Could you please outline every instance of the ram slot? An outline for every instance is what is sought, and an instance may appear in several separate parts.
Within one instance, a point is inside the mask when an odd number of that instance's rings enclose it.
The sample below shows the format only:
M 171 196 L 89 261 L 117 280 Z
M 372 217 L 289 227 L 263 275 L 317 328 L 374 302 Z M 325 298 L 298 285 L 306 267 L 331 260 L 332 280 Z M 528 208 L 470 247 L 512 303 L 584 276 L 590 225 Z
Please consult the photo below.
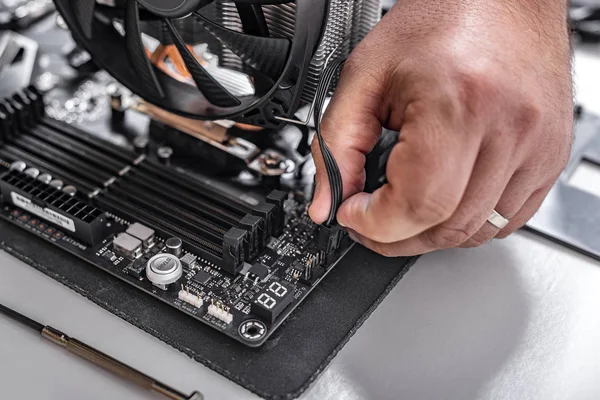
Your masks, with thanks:
M 244 263 L 244 258 L 242 245 L 246 233 L 236 228 L 230 229 L 224 236 L 222 243 L 218 246 L 171 222 L 155 214 L 134 206 L 122 201 L 122 199 L 112 193 L 108 192 L 94 198 L 94 203 L 100 207 L 116 215 L 122 216 L 134 221 L 139 221 L 151 227 L 164 237 L 173 236 L 181 238 L 187 249 L 199 255 L 207 261 L 221 268 L 232 275 L 239 273 Z
M 215 206 L 200 199 L 192 197 L 187 193 L 176 186 L 167 185 L 162 182 L 157 180 L 153 180 L 141 175 L 136 171 L 132 169 L 127 175 L 120 179 L 121 184 L 126 185 L 129 190 L 155 197 L 159 196 L 168 201 L 179 206 L 190 209 L 212 223 L 224 229 L 228 229 L 240 219 L 234 217 Z
M 17 161 L 23 161 L 29 166 L 51 174 L 54 178 L 59 179 L 66 183 L 72 184 L 77 186 L 78 190 L 87 196 L 95 190 L 94 186 L 91 182 L 83 180 L 82 179 L 71 174 L 35 156 L 10 145 L 6 145 L 0 149 L 0 155 L 12 162 Z
M 154 179 L 159 177 L 168 183 L 174 186 L 179 186 L 191 192 L 195 195 L 206 199 L 214 203 L 219 205 L 224 209 L 235 215 L 244 215 L 252 210 L 252 206 L 243 200 L 227 194 L 213 186 L 198 180 L 190 178 L 181 174 L 174 174 L 172 170 L 168 170 L 158 164 L 145 161 L 138 165 L 139 170 L 147 173 Z
M 127 175 L 122 178 L 122 181 L 132 185 L 132 190 L 139 190 L 141 186 L 144 190 L 161 195 L 176 203 L 192 207 L 207 218 L 224 227 L 229 227 L 239 221 L 243 214 L 228 212 L 212 202 L 207 201 L 194 194 L 187 191 L 178 185 L 166 183 L 158 179 L 153 179 L 147 175 L 135 170 L 131 170 Z
M 121 168 L 117 168 L 112 170 L 103 165 L 97 165 L 97 162 L 87 154 L 74 152 L 70 150 L 65 150 L 54 144 L 52 144 L 42 141 L 35 137 L 28 135 L 23 135 L 15 141 L 15 144 L 23 143 L 27 143 L 32 146 L 40 149 L 49 154 L 50 156 L 67 160 L 78 168 L 88 169 L 99 177 L 105 180 L 115 176 Z
M 220 232 L 213 226 L 207 223 L 201 219 L 167 202 L 163 201 L 156 197 L 142 194 L 136 191 L 132 191 L 128 188 L 122 188 L 118 183 L 110 187 L 108 191 L 121 199 L 123 203 L 127 203 L 143 209 L 153 214 L 170 220 L 190 232 L 200 236 L 218 246 L 222 242 L 224 231 Z
M 245 256 L 249 259 L 253 258 L 266 244 L 267 221 L 262 215 L 249 213 L 235 206 L 227 206 L 231 204 L 216 196 L 206 196 L 196 188 L 200 187 L 204 189 L 199 182 L 192 183 L 177 175 L 175 180 L 171 180 L 172 175 L 161 176 L 160 172 L 151 174 L 140 171 L 135 168 L 119 180 L 124 183 L 132 185 L 131 190 L 150 192 L 155 196 L 159 196 L 182 207 L 206 220 L 210 220 L 226 229 L 236 227 L 248 231 L 247 243 L 245 247 Z
M 185 213 L 192 216 L 196 222 L 218 229 L 222 232 L 233 227 L 243 229 L 248 232 L 247 242 L 244 246 L 246 259 L 252 259 L 263 247 L 263 231 L 264 219 L 251 215 L 233 215 L 220 208 L 218 204 L 206 201 L 178 186 L 170 185 L 159 179 L 151 179 L 133 169 L 116 183 L 142 197 L 151 197 L 154 201 L 158 201 L 171 207 L 175 207 Z
M 89 146 L 73 140 L 66 136 L 59 134 L 54 131 L 43 126 L 34 128 L 30 131 L 30 134 L 38 139 L 63 150 L 70 153 L 83 156 L 90 162 L 109 171 L 113 174 L 117 174 L 126 167 L 127 164 L 115 159 L 89 147 Z
M 76 141 L 80 142 L 89 146 L 94 149 L 107 154 L 125 163 L 130 164 L 138 157 L 133 152 L 117 146 L 103 139 L 92 136 L 86 132 L 71 125 L 67 125 L 47 117 L 42 119 L 41 123 L 50 129 L 56 131 L 65 135 Z
M 31 137 L 26 136 L 22 136 L 13 142 L 14 146 L 37 156 L 65 169 L 65 170 L 82 177 L 98 186 L 104 186 L 113 179 L 109 174 L 93 168 L 90 166 L 82 163 L 75 158 L 66 154 L 57 151 Z

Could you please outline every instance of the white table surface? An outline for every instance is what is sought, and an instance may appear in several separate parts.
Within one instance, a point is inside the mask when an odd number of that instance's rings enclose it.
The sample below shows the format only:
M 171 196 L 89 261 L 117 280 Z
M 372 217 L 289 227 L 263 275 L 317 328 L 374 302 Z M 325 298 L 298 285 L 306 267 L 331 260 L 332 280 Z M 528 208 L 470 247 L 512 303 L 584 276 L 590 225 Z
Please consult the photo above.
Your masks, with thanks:
M 600 263 L 527 233 L 521 232 L 508 239 L 494 242 L 475 250 L 450 250 L 427 255 L 420 259 L 343 349 L 323 374 L 304 395 L 304 399 L 442 399 L 446 400 L 491 399 L 600 399 Z M 201 389 L 207 400 L 226 399 L 255 399 L 253 395 L 165 344 L 125 322 L 6 253 L 0 252 L 0 301 L 34 318 L 52 325 L 185 392 Z M 27 328 L 0 317 L 0 399 L 80 400 L 147 399 L 148 394 L 44 341 Z M 577 50 L 576 65 L 579 101 L 588 109 L 600 114 L 600 48 Z

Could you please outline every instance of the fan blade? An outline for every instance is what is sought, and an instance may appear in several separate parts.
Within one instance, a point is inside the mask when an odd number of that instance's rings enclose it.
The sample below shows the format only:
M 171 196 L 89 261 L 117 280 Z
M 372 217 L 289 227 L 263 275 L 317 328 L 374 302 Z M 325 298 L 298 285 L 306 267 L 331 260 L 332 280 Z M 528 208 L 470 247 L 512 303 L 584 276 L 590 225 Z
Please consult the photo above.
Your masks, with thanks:
M 151 62 L 147 55 L 141 36 L 139 10 L 136 0 L 128 0 L 126 7 L 125 24 L 124 22 L 126 46 L 129 58 L 132 64 L 134 70 L 142 79 L 147 85 L 148 90 L 162 98 L 164 97 L 164 93 L 156 76 Z
M 268 76 L 276 81 L 280 76 L 287 60 L 290 44 L 290 40 L 283 38 L 278 38 L 254 36 L 245 34 L 227 29 L 198 13 L 193 14 L 198 17 L 206 30 L 241 59 L 244 63 Z
M 267 37 L 269 36 L 268 26 L 262 9 L 260 5 L 250 4 L 236 3 L 236 7 L 242 23 L 244 33 L 252 35 Z
M 231 94 L 203 68 L 189 49 L 179 33 L 169 19 L 164 19 L 166 25 L 178 50 L 184 61 L 189 72 L 196 84 L 198 88 L 209 102 L 219 107 L 233 107 L 241 104 L 239 100 Z
M 92 31 L 94 12 L 95 8 L 96 0 L 75 0 L 73 3 L 73 9 L 82 30 L 87 39 L 91 39 L 92 35 Z

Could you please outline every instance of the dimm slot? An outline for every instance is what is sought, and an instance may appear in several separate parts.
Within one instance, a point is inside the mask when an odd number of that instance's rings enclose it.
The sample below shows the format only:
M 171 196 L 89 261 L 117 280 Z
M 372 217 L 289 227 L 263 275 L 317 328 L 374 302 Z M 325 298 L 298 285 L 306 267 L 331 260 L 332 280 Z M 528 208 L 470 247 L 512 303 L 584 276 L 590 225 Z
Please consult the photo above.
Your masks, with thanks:
M 67 184 L 74 184 L 83 194 L 87 195 L 94 190 L 93 184 L 84 181 L 79 178 L 72 175 L 57 168 L 53 165 L 10 145 L 6 145 L 0 149 L 0 155 L 13 161 L 23 161 L 28 165 L 39 169 L 44 172 L 49 173 L 56 179 L 60 179 Z
M 13 144 L 26 151 L 36 155 L 53 163 L 60 166 L 69 171 L 87 179 L 95 184 L 101 186 L 110 179 L 110 175 L 99 173 L 97 170 L 96 173 L 90 172 L 90 168 L 73 159 L 74 158 L 64 155 L 55 155 L 53 158 L 49 151 L 47 152 L 41 150 L 43 149 L 34 144 L 28 143 L 26 139 L 24 141 L 25 136 L 15 140 Z
M 138 157 L 133 152 L 117 146 L 106 141 L 95 137 L 82 130 L 70 125 L 65 124 L 54 120 L 48 117 L 44 117 L 40 122 L 51 129 L 63 133 L 75 140 L 86 144 L 93 148 L 109 154 L 125 163 L 130 164 Z
M 148 174 L 152 177 L 159 177 L 168 183 L 179 186 L 189 191 L 195 196 L 203 198 L 209 201 L 220 205 L 224 208 L 233 213 L 242 216 L 252 211 L 252 206 L 244 201 L 229 195 L 213 187 L 206 184 L 199 180 L 194 180 L 182 174 L 177 174 L 176 178 L 172 173 L 161 166 L 148 160 L 146 160 L 138 165 L 138 169 Z
M 220 233 L 216 233 L 211 229 L 204 226 L 204 221 L 194 216 L 187 214 L 181 210 L 157 199 L 148 199 L 144 198 L 137 193 L 129 190 L 118 187 L 118 185 L 113 185 L 108 190 L 121 198 L 124 202 L 128 202 L 144 209 L 156 215 L 162 215 L 163 218 L 168 218 L 176 222 L 184 228 L 193 233 L 200 234 L 205 238 L 218 245 L 222 243 L 224 232 Z
M 224 227 L 227 228 L 239 222 L 241 216 L 229 212 L 212 203 L 193 197 L 188 193 L 175 185 L 170 185 L 143 175 L 134 169 L 120 179 L 132 185 L 132 190 L 142 189 L 153 192 L 167 198 L 171 201 L 178 203 L 179 205 L 193 208 L 203 215 Z
M 131 193 L 135 193 L 135 197 L 146 198 L 151 202 L 155 202 L 162 207 L 173 211 L 184 217 L 192 220 L 219 234 L 223 234 L 234 225 L 232 224 L 222 224 L 222 226 L 216 224 L 209 220 L 204 218 L 204 214 L 199 212 L 200 210 L 195 208 L 191 208 L 185 202 L 177 201 L 177 197 L 172 195 L 164 194 L 159 191 L 153 192 L 149 191 L 144 187 L 128 181 L 118 180 L 114 185 L 122 188 Z M 180 208 L 182 204 L 184 208 Z
M 115 198 L 111 193 L 104 193 L 94 198 L 94 202 L 101 208 L 118 215 L 122 215 L 132 220 L 139 221 L 164 232 L 168 235 L 180 237 L 183 241 L 193 245 L 205 251 L 214 256 L 221 258 L 223 249 L 189 232 L 184 230 L 157 216 L 146 212 L 142 210 L 121 202 L 119 198 Z
M 30 130 L 30 134 L 40 140 L 70 153 L 83 156 L 90 162 L 109 171 L 113 174 L 115 174 L 122 170 L 127 165 L 122 162 L 116 160 L 90 148 L 86 145 L 74 141 L 66 136 L 57 134 L 53 131 L 43 126 L 39 127 L 36 127 Z
M 79 154 L 72 154 L 54 146 L 46 143 L 30 135 L 23 135 L 15 141 L 15 145 L 24 142 L 32 146 L 37 147 L 51 155 L 69 162 L 74 166 L 78 168 L 85 169 L 93 173 L 99 177 L 99 179 L 107 180 L 114 176 L 115 174 L 102 168 L 95 167 L 86 157 Z

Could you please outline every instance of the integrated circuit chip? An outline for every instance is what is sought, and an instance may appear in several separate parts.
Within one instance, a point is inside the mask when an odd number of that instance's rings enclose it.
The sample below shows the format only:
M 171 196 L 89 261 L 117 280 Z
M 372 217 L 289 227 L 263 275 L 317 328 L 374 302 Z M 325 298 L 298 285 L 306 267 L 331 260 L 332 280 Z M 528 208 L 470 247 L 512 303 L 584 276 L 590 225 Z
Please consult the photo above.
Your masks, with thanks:
M 193 280 L 201 284 L 205 284 L 211 279 L 212 275 L 209 273 L 205 271 L 199 270 L 192 278 Z
M 267 278 L 270 272 L 268 268 L 261 264 L 255 264 L 250 268 L 249 273 L 256 277 L 261 281 Z

